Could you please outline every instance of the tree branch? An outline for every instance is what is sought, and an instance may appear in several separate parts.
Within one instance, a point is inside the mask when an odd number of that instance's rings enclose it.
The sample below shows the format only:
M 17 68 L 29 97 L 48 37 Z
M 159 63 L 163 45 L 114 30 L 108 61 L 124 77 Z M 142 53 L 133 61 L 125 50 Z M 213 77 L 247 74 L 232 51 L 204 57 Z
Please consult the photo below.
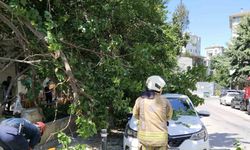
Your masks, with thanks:
M 44 57 L 51 56 L 51 54 L 35 54 L 27 56 L 24 60 L 26 60 L 30 58 L 39 56 Z
M 20 60 L 8 58 L 2 57 L 0 57 L 0 60 L 6 61 L 10 61 L 22 63 L 31 64 L 32 65 L 34 63 L 38 63 L 42 62 L 42 60 L 35 60 L 30 61 Z M 46 60 L 43 60 L 43 62 L 44 61 Z
M 63 61 L 67 76 L 68 76 L 68 80 L 73 91 L 74 103 L 78 100 L 79 100 L 78 89 L 76 85 L 76 79 L 75 79 L 70 66 L 68 61 L 65 55 L 61 50 L 60 52 L 60 56 L 62 60 Z
M 43 40 L 43 42 L 46 46 L 48 44 L 44 43 L 46 42 L 44 38 L 45 38 L 45 35 L 38 31 L 34 29 L 30 23 L 26 21 L 23 22 L 28 29 L 39 39 L 37 40 Z
M 46 144 L 51 138 L 51 137 L 59 133 L 60 132 L 61 132 L 67 129 L 69 126 L 73 116 L 71 115 L 73 114 L 70 114 L 69 119 L 65 127 L 60 130 L 56 132 L 50 133 L 50 135 L 46 140 Z
M 14 63 L 14 61 L 9 62 L 6 66 L 5 64 L 4 68 L 0 71 L 3 72 L 10 66 L 10 65 Z M 24 54 L 22 53 L 20 54 L 16 57 L 14 58 L 16 59 L 20 57 L 20 56 Z
M 3 8 L 5 8 L 9 10 L 11 9 L 7 6 L 9 5 L 6 5 L 4 2 L 0 1 L 0 6 Z
M 64 44 L 69 45 L 69 46 L 74 48 L 83 50 L 88 52 L 93 53 L 100 57 L 100 56 L 105 55 L 103 53 L 94 51 L 94 50 L 89 49 L 85 48 L 83 48 L 72 43 L 71 43 L 64 41 L 60 41 Z
M 0 15 L 0 20 L 4 23 L 15 32 L 16 35 L 20 44 L 20 45 L 25 46 L 25 42 L 27 45 L 29 43 L 27 39 L 25 39 L 21 33 L 11 21 L 1 14 Z
M 73 98 L 73 103 L 76 104 L 76 103 L 79 99 L 78 89 L 76 83 L 76 79 L 75 79 L 70 66 L 68 61 L 65 55 L 62 51 L 59 51 L 59 55 L 62 60 L 64 64 L 65 69 L 65 73 L 67 74 L 69 83 L 72 89 L 73 93 L 73 94 L 74 100 Z M 70 114 L 69 119 L 66 126 L 58 132 L 51 133 L 49 137 L 47 138 L 46 142 L 48 142 L 52 136 L 53 136 L 61 131 L 64 131 L 68 127 L 70 123 L 72 118 L 72 114 Z

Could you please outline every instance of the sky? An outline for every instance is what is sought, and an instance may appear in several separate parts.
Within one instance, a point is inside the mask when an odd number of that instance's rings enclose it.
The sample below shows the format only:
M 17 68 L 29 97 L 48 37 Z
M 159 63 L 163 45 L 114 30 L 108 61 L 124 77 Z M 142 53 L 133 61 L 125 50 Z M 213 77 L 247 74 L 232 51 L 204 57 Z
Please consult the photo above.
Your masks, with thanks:
M 241 10 L 246 11 L 250 11 L 250 0 L 182 0 L 185 5 L 189 11 L 189 20 L 190 22 L 187 30 L 192 33 L 200 37 L 201 37 L 201 55 L 206 56 L 204 49 L 209 46 L 218 45 L 222 46 L 227 47 L 227 43 L 230 41 L 231 35 L 231 31 L 229 23 L 229 16 L 233 14 L 241 12 Z M 180 0 L 169 0 L 167 5 L 167 9 L 170 13 L 168 16 L 172 14 L 177 6 L 180 2 Z

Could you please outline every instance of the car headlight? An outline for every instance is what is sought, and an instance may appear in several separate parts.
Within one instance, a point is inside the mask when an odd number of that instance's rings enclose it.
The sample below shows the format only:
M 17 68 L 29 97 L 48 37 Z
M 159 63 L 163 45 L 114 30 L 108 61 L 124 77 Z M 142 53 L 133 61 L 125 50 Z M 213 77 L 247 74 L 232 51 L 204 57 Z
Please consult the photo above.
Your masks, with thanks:
M 125 135 L 126 137 L 130 136 L 134 138 L 137 138 L 137 131 L 134 130 L 130 128 L 128 124 L 127 123 L 125 131 Z
M 201 130 L 198 132 L 193 134 L 190 139 L 193 140 L 199 140 L 204 139 L 205 142 L 208 138 L 208 134 L 206 128 L 203 126 Z

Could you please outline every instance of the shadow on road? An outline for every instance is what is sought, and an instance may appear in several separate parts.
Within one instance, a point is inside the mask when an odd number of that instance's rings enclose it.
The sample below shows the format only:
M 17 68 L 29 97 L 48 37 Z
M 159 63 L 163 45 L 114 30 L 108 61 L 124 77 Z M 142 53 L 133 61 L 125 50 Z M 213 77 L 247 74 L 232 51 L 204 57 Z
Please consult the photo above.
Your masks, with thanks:
M 235 142 L 238 140 L 239 140 L 241 139 L 237 139 L 233 137 L 237 135 L 238 134 L 224 133 L 213 133 L 215 134 L 210 134 L 209 137 L 211 147 L 233 147 Z
M 225 133 L 216 133 L 212 134 L 209 134 L 209 139 L 211 147 L 212 148 L 221 148 L 219 147 L 223 148 L 226 147 L 230 148 L 234 147 L 234 144 L 238 141 L 240 141 L 241 144 L 246 145 L 250 145 L 250 142 L 249 141 L 245 141 L 240 138 L 234 138 L 239 134 Z

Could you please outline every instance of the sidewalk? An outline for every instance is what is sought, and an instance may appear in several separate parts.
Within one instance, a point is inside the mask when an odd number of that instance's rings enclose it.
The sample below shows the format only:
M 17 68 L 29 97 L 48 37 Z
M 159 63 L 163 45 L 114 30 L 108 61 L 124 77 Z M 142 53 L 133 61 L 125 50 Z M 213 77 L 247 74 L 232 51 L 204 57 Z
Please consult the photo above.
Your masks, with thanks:
M 70 145 L 73 146 L 80 144 L 84 144 L 87 146 L 87 150 L 100 150 L 101 148 L 101 139 L 100 135 L 96 135 L 92 137 L 87 139 L 84 139 L 80 137 L 71 137 L 72 142 L 71 143 Z M 110 150 L 122 150 L 123 142 L 123 133 L 122 131 L 112 130 L 110 134 L 108 135 L 107 142 L 107 149 Z M 57 149 L 62 147 L 63 146 L 59 144 L 57 140 L 52 140 L 54 141 L 49 141 L 49 142 L 42 145 L 39 145 L 34 148 L 34 150 L 46 150 L 53 147 Z

